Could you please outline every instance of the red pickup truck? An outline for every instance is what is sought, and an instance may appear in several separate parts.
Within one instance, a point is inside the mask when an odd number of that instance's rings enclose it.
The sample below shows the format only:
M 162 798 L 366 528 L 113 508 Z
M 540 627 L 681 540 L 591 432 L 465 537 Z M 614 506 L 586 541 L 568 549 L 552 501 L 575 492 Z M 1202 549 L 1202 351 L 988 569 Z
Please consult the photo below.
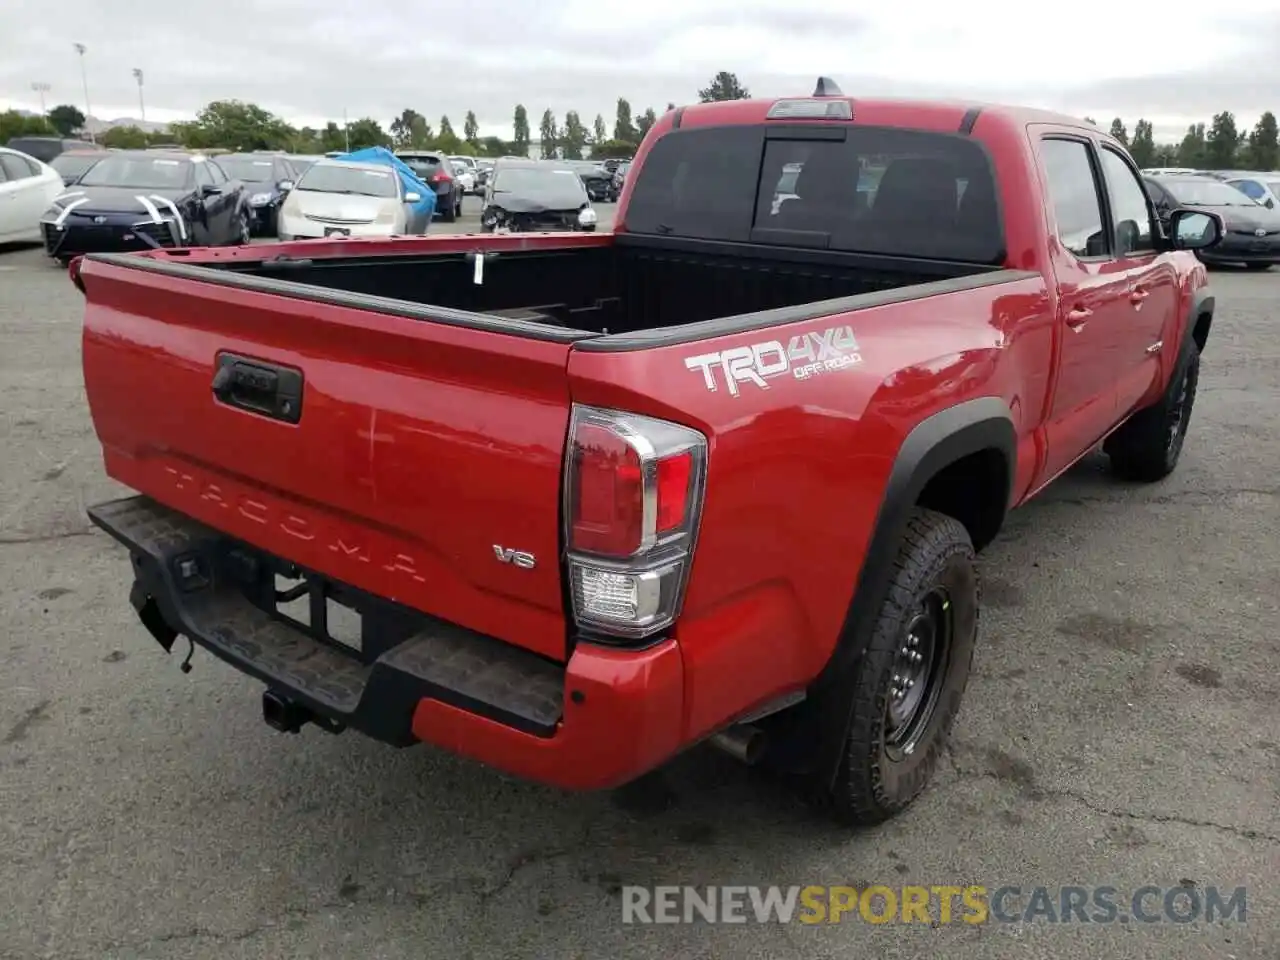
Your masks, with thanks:
M 812 97 L 703 104 L 669 111 L 647 135 L 631 168 L 612 232 L 340 240 L 86 256 L 70 270 L 86 301 L 82 362 L 88 401 L 108 474 L 141 495 L 93 507 L 89 516 L 129 550 L 139 619 L 167 651 L 181 635 L 265 684 L 264 719 L 279 730 L 352 728 L 396 746 L 426 741 L 542 783 L 582 789 L 622 785 L 699 742 L 790 773 L 830 810 L 857 823 L 884 820 L 912 802 L 935 768 L 969 675 L 980 609 L 975 554 L 996 536 L 1006 515 L 1100 443 L 1120 477 L 1155 482 L 1177 465 L 1215 304 L 1194 253 L 1223 236 L 1215 214 L 1179 209 L 1161 224 L 1124 147 L 1086 122 L 1034 110 L 848 98 L 823 79 Z

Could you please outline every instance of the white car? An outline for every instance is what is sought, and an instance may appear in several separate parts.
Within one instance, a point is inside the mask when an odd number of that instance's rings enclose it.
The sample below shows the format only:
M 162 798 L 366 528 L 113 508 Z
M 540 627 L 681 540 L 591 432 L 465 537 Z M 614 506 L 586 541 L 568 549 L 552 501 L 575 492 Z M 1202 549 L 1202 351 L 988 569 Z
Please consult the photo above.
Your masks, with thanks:
M 802 167 L 802 163 L 788 163 L 783 166 L 781 175 L 775 190 L 771 206 L 771 215 L 777 216 L 786 201 L 797 199 L 795 188 L 798 177 Z
M 460 186 L 464 194 L 475 194 L 477 190 L 476 174 L 470 165 L 456 158 L 451 158 L 451 163 L 454 173 L 454 178 Z
M 325 159 L 316 162 L 303 173 L 283 204 L 279 214 L 278 237 L 282 240 L 333 237 L 383 237 L 426 234 L 428 219 L 412 209 L 424 198 L 416 192 L 402 190 L 401 179 L 391 167 L 375 164 Z
M 42 241 L 40 222 L 42 215 L 65 190 L 62 176 L 48 165 L 24 153 L 0 147 L 0 242 L 29 241 Z
M 1280 210 L 1280 173 L 1271 172 L 1239 175 L 1230 177 L 1224 181 L 1260 204 L 1272 210 Z

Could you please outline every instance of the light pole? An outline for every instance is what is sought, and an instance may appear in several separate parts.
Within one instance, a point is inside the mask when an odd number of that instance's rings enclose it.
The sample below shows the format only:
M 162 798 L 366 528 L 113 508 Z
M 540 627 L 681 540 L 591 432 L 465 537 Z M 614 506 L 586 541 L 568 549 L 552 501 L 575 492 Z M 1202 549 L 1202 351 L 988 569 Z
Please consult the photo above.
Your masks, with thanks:
M 96 145 L 96 140 L 91 125 L 91 110 L 85 60 L 86 46 L 82 43 L 77 42 L 73 45 L 78 55 L 79 55 L 86 106 L 85 117 L 86 115 L 85 127 L 89 134 L 91 142 Z
M 144 77 L 142 69 L 138 68 L 133 68 L 132 73 L 136 81 L 138 86 L 140 110 L 141 115 L 140 119 L 145 123 L 145 106 L 143 94 L 143 89 Z
M 40 102 L 40 110 L 42 117 L 47 113 L 46 106 L 46 94 L 51 91 L 51 84 L 43 82 L 32 82 L 31 89 L 38 94 Z

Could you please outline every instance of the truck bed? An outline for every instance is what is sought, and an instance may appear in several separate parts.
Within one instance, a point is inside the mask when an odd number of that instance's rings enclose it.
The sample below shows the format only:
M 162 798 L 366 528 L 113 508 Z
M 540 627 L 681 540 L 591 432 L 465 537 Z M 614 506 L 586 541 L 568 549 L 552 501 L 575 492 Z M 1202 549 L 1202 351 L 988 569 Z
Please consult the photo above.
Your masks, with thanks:
M 891 303 L 945 297 L 1040 276 L 980 265 L 660 239 L 513 235 L 349 243 L 305 242 L 268 248 L 90 256 L 73 274 L 87 296 L 83 350 L 86 393 L 111 478 L 226 536 L 290 584 L 299 575 L 351 588 L 563 663 L 575 643 L 561 569 L 564 462 L 575 388 L 570 354 L 587 355 L 590 340 L 611 349 L 643 349 L 662 339 L 706 339 L 737 330 L 786 327 Z M 937 303 L 941 313 L 966 308 L 962 299 Z M 480 284 L 475 281 L 478 250 L 485 254 Z
M 214 260 L 200 265 L 224 272 L 394 300 L 412 304 L 527 321 L 592 333 L 624 334 L 906 288 L 935 281 L 996 282 L 1001 266 L 851 254 L 840 252 L 619 235 L 590 238 L 598 242 L 484 253 L 480 284 L 476 282 L 475 250 L 302 258 L 296 254 L 263 260 Z

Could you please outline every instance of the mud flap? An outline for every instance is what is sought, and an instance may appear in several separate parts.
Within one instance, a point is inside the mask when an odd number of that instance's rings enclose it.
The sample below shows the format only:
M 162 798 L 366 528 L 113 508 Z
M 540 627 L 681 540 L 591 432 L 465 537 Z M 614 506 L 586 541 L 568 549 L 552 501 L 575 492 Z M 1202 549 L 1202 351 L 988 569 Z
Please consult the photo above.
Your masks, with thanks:
M 148 594 L 140 581 L 135 580 L 130 591 L 130 602 L 137 613 L 143 625 L 159 644 L 166 653 L 170 651 L 179 634 L 165 621 L 156 599 Z

